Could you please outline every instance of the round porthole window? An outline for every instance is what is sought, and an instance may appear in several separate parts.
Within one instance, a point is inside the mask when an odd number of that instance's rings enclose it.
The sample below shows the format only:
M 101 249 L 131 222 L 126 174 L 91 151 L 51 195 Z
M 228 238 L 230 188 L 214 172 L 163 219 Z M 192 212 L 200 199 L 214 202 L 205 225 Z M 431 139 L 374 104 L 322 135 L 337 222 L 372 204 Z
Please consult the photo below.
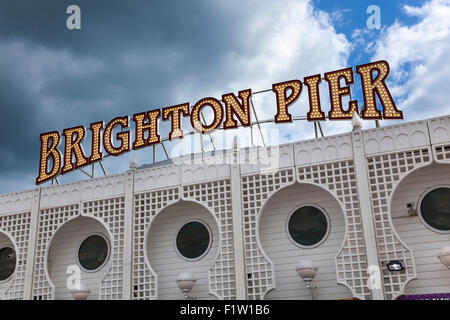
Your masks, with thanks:
M 450 187 L 438 187 L 426 192 L 420 200 L 419 204 L 420 218 L 425 225 L 434 231 L 439 232 L 443 232 L 447 233 L 450 232 Z
M 318 246 L 325 240 L 329 232 L 330 225 L 328 216 L 324 212 L 323 210 L 316 206 L 311 205 L 307 205 L 299 208 L 292 212 L 288 219 L 287 228 L 287 232 L 289 237 L 294 244 L 301 247 L 309 248 Z
M 89 271 L 94 271 L 100 268 L 104 265 L 107 260 L 109 253 L 109 245 L 106 239 L 101 235 L 96 234 L 88 237 L 81 243 L 78 253 L 78 257 L 79 263 L 84 270 Z
M 13 274 L 15 270 L 16 264 L 16 255 L 14 249 L 10 247 L 4 247 L 0 249 L 0 282 L 2 282 L 8 280 Z
M 209 249 L 211 245 L 212 239 L 211 232 L 208 226 L 204 223 L 200 221 L 190 221 L 183 225 L 178 231 L 176 235 L 175 245 L 178 253 L 182 258 L 189 260 L 197 260 L 205 256 Z

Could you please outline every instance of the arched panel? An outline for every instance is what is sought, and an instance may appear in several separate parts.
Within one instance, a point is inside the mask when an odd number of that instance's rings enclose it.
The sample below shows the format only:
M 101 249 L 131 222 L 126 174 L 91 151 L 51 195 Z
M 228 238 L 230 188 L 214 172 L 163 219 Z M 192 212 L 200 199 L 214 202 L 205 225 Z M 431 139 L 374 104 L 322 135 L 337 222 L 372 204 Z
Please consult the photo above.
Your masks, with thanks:
M 146 256 L 146 239 L 148 230 L 152 221 L 158 213 L 170 204 L 177 202 L 180 196 L 178 187 L 171 188 L 135 194 L 134 199 L 134 225 L 133 246 L 132 285 L 133 299 L 157 299 L 158 287 L 157 275 L 151 267 Z
M 183 294 L 176 285 L 176 281 L 179 274 L 183 272 L 190 272 L 197 281 L 190 295 L 196 299 L 211 299 L 209 292 L 209 269 L 216 259 L 220 242 L 218 226 L 214 216 L 207 208 L 195 202 L 182 200 L 166 207 L 157 214 L 150 225 L 147 235 L 146 244 L 146 252 L 149 264 L 157 276 L 158 286 L 158 299 L 183 299 Z M 176 241 L 177 233 L 184 224 L 195 221 L 198 221 L 204 225 L 209 234 L 209 243 L 203 255 L 194 259 L 190 259 L 186 258 L 178 251 Z
M 54 287 L 48 275 L 48 271 L 46 263 L 46 258 L 51 240 L 56 231 L 66 222 L 75 218 L 79 215 L 79 205 L 71 205 L 62 207 L 44 209 L 40 211 L 36 244 L 35 261 L 32 296 L 34 300 L 45 300 L 54 299 Z
M 368 265 L 360 210 L 355 170 L 353 160 L 342 160 L 339 161 L 297 168 L 299 183 L 306 182 L 320 186 L 332 194 L 338 201 L 343 209 L 346 225 L 346 232 L 343 245 L 340 250 L 335 259 L 337 278 L 338 283 L 343 284 L 351 290 L 354 297 L 360 299 L 367 299 L 371 298 L 371 293 L 367 285 L 368 273 L 367 274 Z
M 80 209 L 78 204 L 71 205 L 53 208 L 42 209 L 39 215 L 34 276 L 32 295 L 35 300 L 55 299 L 55 288 L 49 277 L 48 267 L 46 261 L 52 240 L 57 230 L 67 222 L 81 215 L 91 217 L 99 221 L 109 233 L 111 241 L 112 261 L 100 288 L 99 299 L 122 299 L 123 263 L 124 202 L 124 197 L 114 198 L 91 201 L 82 203 L 82 211 L 80 214 Z
M 274 265 L 264 253 L 257 235 L 257 218 L 266 200 L 278 190 L 295 182 L 294 170 L 289 168 L 270 173 L 254 174 L 242 177 L 242 194 L 244 222 L 244 244 L 245 262 L 247 281 L 247 297 L 251 300 L 258 300 L 263 299 L 266 293 L 275 288 L 274 277 Z
M 322 188 L 311 184 L 300 184 L 296 183 L 279 190 L 266 201 L 258 220 L 259 237 L 264 252 L 275 265 L 275 279 L 276 287 L 266 295 L 265 299 L 302 299 L 311 300 L 311 294 L 295 270 L 300 259 L 310 259 L 315 262 L 319 269 L 313 283 L 319 288 L 319 299 L 348 299 L 354 296 L 348 288 L 337 284 L 337 275 L 335 267 L 335 257 L 341 249 L 346 231 L 344 217 L 341 206 L 333 196 Z M 316 244 L 309 247 L 301 246 L 291 237 L 287 226 L 290 216 L 298 209 L 306 206 L 314 206 L 326 218 L 327 230 L 324 234 L 324 238 Z
M 109 232 L 105 229 L 104 225 L 97 220 L 89 217 L 78 217 L 67 222 L 58 229 L 51 240 L 48 253 L 47 262 L 48 273 L 52 285 L 55 289 L 55 294 L 54 298 L 58 300 L 69 300 L 73 299 L 71 292 L 72 288 L 67 288 L 67 279 L 69 275 L 66 272 L 70 266 L 78 267 L 80 271 L 80 281 L 82 285 L 88 286 L 91 291 L 89 298 L 91 300 L 96 300 L 100 298 L 100 292 L 101 284 L 108 270 L 113 259 L 112 246 L 112 242 Z M 78 260 L 78 250 L 83 240 L 94 234 L 98 234 L 107 239 L 109 252 L 106 263 L 96 271 L 87 271 L 82 268 Z
M 17 248 L 10 234 L 9 234 L 4 231 L 0 230 L 0 249 L 5 248 L 9 248 L 13 250 L 17 257 Z M 13 272 L 9 277 L 10 278 L 0 280 L 0 300 L 7 298 L 7 297 L 6 293 L 12 282 L 16 277 L 15 277 L 17 269 L 17 258 L 15 268 Z
M 403 179 L 411 172 L 419 168 L 430 164 L 432 160 L 431 155 L 431 151 L 428 147 L 409 151 L 397 152 L 379 155 L 368 156 L 367 161 L 371 200 L 372 201 L 373 215 L 379 259 L 382 266 L 382 276 L 384 287 L 385 295 L 387 299 L 394 299 L 403 293 L 405 285 L 411 280 L 416 277 L 416 273 L 413 254 L 411 250 L 403 243 L 393 227 L 390 212 L 390 204 L 393 192 L 400 182 Z M 386 263 L 393 259 L 402 260 L 405 265 L 405 270 L 401 272 L 389 272 L 386 267 Z
M 405 176 L 394 190 L 390 204 L 390 209 L 391 219 L 396 232 L 402 240 L 414 253 L 415 266 L 417 274 L 417 278 L 406 284 L 403 293 L 407 295 L 445 293 L 450 292 L 450 271 L 437 259 L 437 255 L 441 247 L 450 245 L 450 234 L 445 232 L 437 232 L 428 226 L 420 217 L 420 199 L 433 189 L 439 187 L 450 186 L 450 164 L 432 164 L 414 171 Z M 410 215 L 408 204 L 417 210 L 417 215 Z
M 182 198 L 186 200 L 194 200 L 202 204 L 213 213 L 219 228 L 219 234 L 220 240 L 218 252 L 214 262 L 209 271 L 209 281 L 210 293 L 219 298 L 228 300 L 236 298 L 235 266 L 234 253 L 233 223 L 232 218 L 231 189 L 231 184 L 229 179 L 221 180 L 194 184 L 183 186 Z

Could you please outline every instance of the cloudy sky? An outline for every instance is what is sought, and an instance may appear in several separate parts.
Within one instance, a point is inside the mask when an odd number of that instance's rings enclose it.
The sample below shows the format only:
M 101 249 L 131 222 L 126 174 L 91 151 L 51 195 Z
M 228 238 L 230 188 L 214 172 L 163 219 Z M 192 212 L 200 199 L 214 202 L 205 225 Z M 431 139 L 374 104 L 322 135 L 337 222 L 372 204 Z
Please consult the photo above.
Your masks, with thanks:
M 0 139 L 0 194 L 34 188 L 39 165 L 40 133 L 81 125 L 88 127 L 91 122 L 102 120 L 106 122 L 116 117 L 187 102 L 193 104 L 201 98 L 209 96 L 220 98 L 222 94 L 250 88 L 254 91 L 269 89 L 273 83 L 294 79 L 382 59 L 387 60 L 391 67 L 389 86 L 399 109 L 403 110 L 406 122 L 450 113 L 448 75 L 450 71 L 450 0 L 360 1 L 304 0 L 194 0 L 144 1 L 96 0 L 46 1 L 5 0 L 0 3 L 0 107 L 2 111 L 2 123 Z M 314 133 L 312 124 L 303 122 L 278 126 L 280 142 L 312 138 Z M 275 95 L 268 93 L 254 97 L 259 119 L 272 118 L 275 112 Z M 71 3 L 81 7 L 81 30 L 68 30 L 66 26 L 66 9 Z M 107 159 L 104 164 L 110 173 L 122 172 L 128 168 L 128 162 L 133 153 L 120 157 Z M 381 29 L 368 29 L 366 22 L 370 15 L 366 11 L 369 5 L 378 5 L 381 10 Z M 332 134 L 351 131 L 349 121 L 323 123 L 324 134 Z M 290 110 L 294 115 L 305 116 L 308 107 L 306 91 Z M 152 161 L 151 147 L 134 153 L 140 165 Z M 61 183 L 87 178 L 77 171 L 60 177 Z M 353 98 L 361 100 L 359 77 L 355 76 L 356 83 L 352 90 Z M 327 87 L 322 83 L 323 109 L 328 112 Z M 160 129 L 161 136 L 167 136 L 168 128 L 166 123 Z M 158 149 L 157 158 L 162 161 L 165 155 Z M 373 121 L 364 124 L 365 129 L 373 126 Z M 264 125 L 266 131 L 270 133 L 271 125 Z M 383 125 L 393 124 L 384 120 Z M 184 128 L 190 129 L 186 121 Z

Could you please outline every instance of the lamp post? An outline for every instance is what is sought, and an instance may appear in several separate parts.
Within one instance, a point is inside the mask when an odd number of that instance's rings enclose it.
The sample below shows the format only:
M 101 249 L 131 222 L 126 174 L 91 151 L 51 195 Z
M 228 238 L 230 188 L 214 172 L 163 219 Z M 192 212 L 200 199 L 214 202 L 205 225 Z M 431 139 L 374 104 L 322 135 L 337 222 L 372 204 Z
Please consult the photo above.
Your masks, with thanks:
M 313 300 L 317 300 L 317 287 L 313 285 L 312 286 L 312 281 L 314 278 L 318 270 L 317 266 L 315 264 L 312 260 L 306 259 L 302 259 L 304 260 L 300 260 L 295 270 L 296 270 L 297 274 L 302 278 L 305 283 L 305 286 L 310 290 Z
M 438 257 L 441 261 L 443 265 L 450 269 L 450 246 L 444 246 L 446 247 L 442 247 L 439 252 Z
M 192 299 L 189 295 L 190 292 L 194 286 L 196 282 L 196 278 L 195 280 L 190 272 L 181 272 L 176 281 L 178 288 L 182 291 L 184 295 L 186 300 L 191 299 Z

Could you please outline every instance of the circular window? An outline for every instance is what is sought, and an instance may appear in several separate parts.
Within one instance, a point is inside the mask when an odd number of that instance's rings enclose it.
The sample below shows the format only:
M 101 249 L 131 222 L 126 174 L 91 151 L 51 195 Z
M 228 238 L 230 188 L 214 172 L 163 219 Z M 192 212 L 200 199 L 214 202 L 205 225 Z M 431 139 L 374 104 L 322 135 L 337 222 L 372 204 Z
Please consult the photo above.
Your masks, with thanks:
M 176 248 L 179 255 L 184 258 L 190 260 L 199 259 L 204 256 L 207 252 L 211 244 L 211 233 L 209 227 L 204 223 L 200 221 L 192 221 L 183 225 L 178 231 L 176 237 Z
M 329 230 L 329 221 L 328 217 L 324 212 L 324 211 L 317 207 L 312 205 L 306 205 L 308 206 L 303 206 L 295 210 L 289 217 L 287 227 L 287 232 L 290 238 L 297 246 L 310 248 L 320 245 L 325 240 Z
M 428 227 L 435 231 L 440 232 L 450 232 L 450 187 L 439 187 L 427 192 L 420 201 L 420 217 L 423 223 Z
M 108 257 L 109 251 L 109 246 L 107 240 L 103 236 L 95 234 L 88 237 L 81 243 L 78 253 L 78 259 L 81 267 L 88 271 L 93 271 L 98 269 L 103 266 L 106 261 Z
M 11 277 L 15 270 L 16 264 L 16 257 L 14 249 L 10 247 L 5 247 L 0 249 L 0 281 L 4 281 L 7 280 Z

